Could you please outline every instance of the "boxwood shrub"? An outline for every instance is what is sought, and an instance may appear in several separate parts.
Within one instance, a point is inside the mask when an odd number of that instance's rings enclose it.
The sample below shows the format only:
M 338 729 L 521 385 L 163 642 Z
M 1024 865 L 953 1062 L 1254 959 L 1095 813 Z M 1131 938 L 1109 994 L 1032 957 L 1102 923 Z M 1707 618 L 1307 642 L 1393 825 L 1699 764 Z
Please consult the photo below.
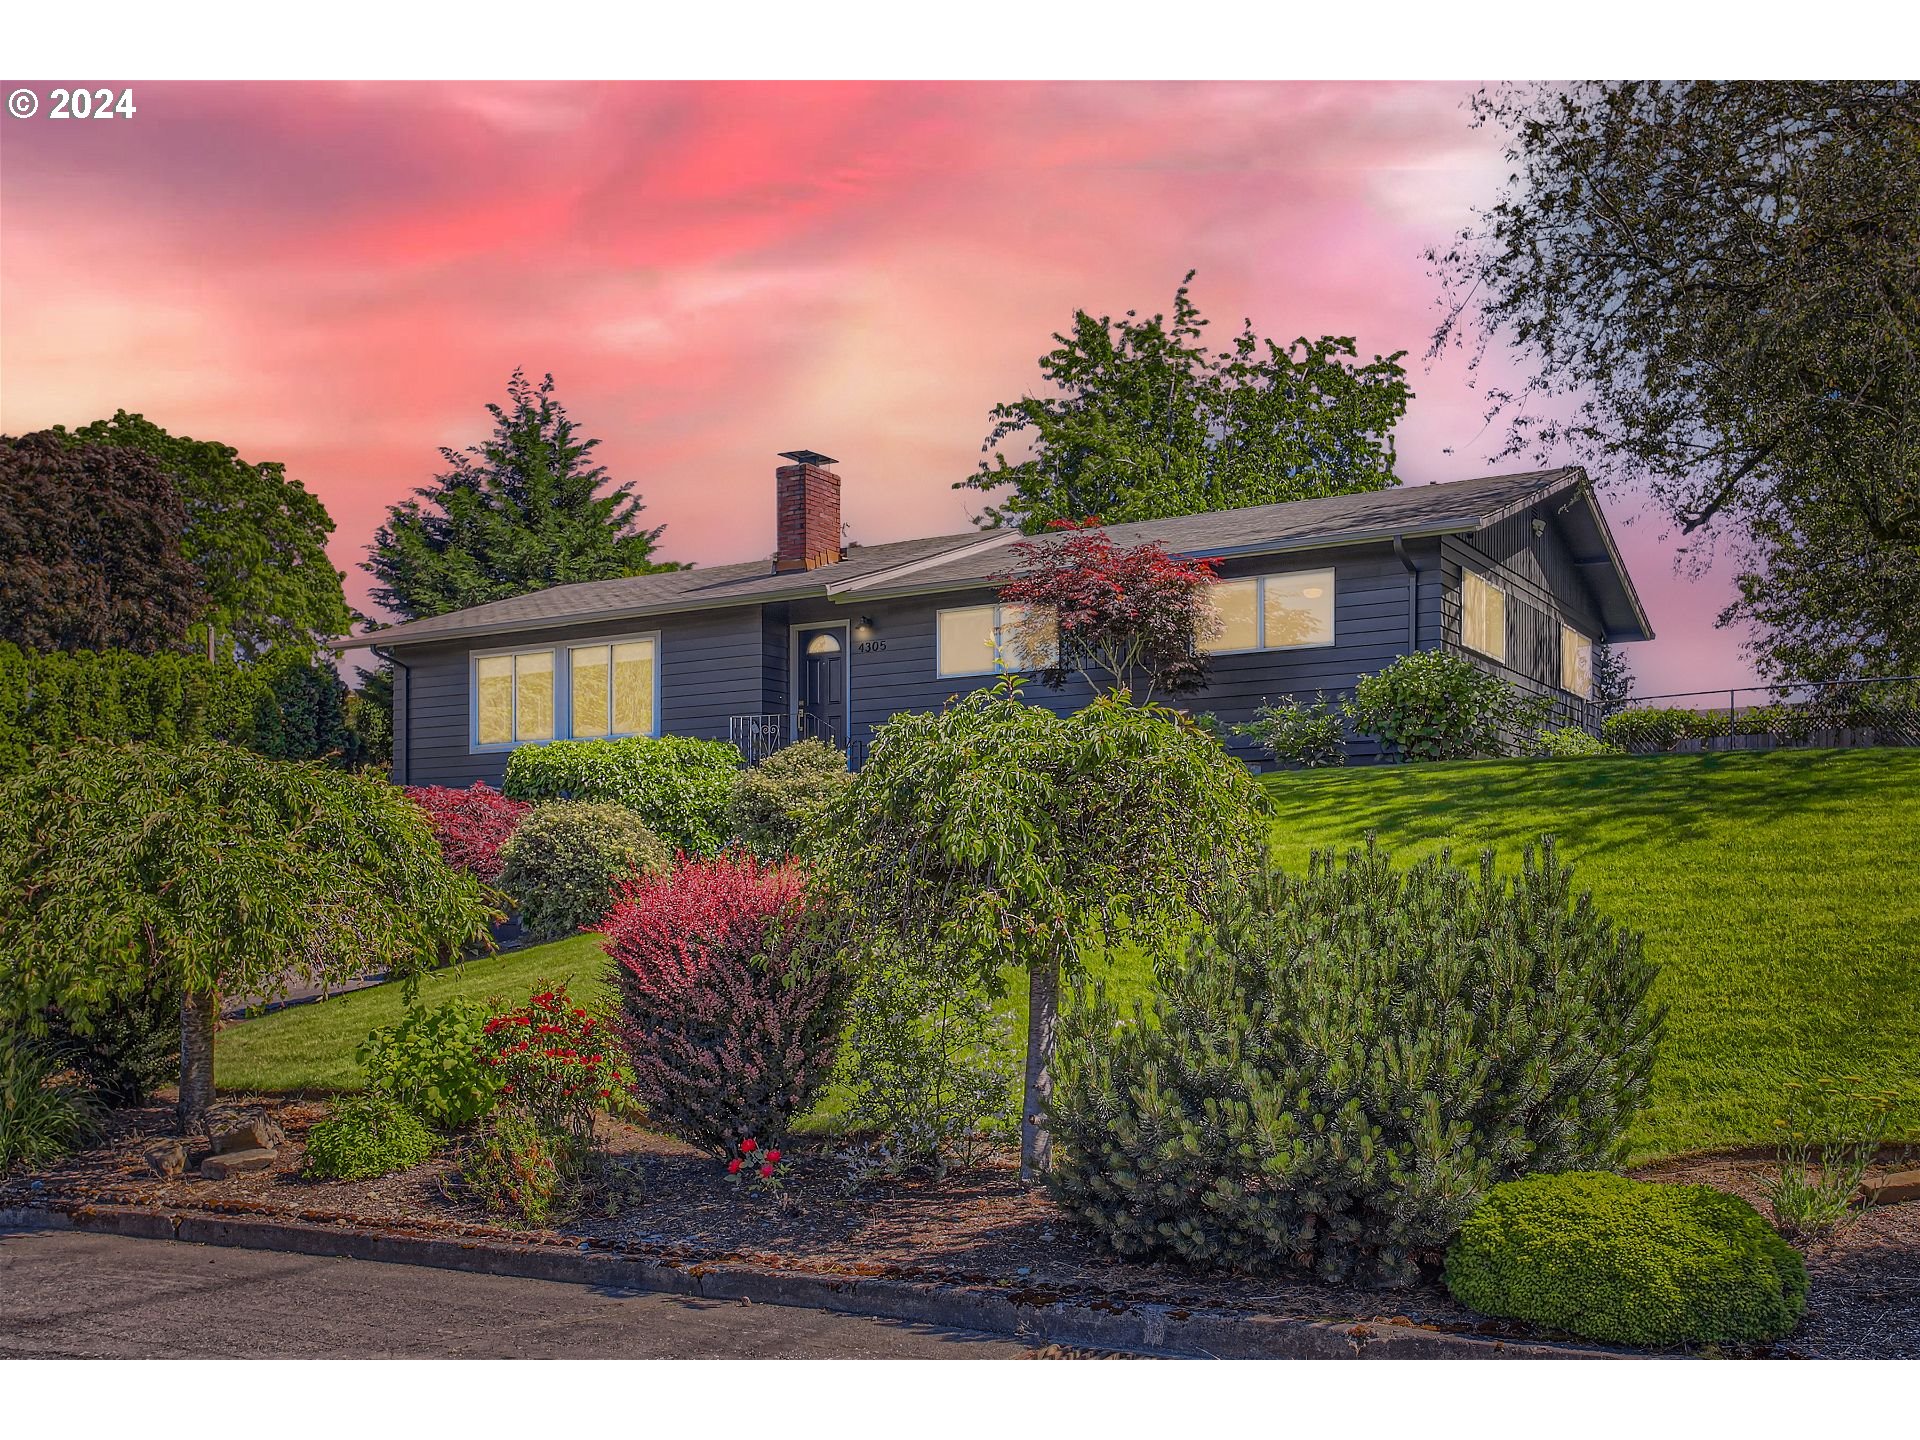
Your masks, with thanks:
M 616 885 L 632 876 L 663 872 L 673 858 L 665 845 L 635 812 L 619 804 L 563 801 L 535 806 L 520 822 L 500 853 L 503 863 L 498 884 L 518 905 L 526 935 L 533 942 L 545 942 L 598 926 L 611 908 Z
M 1747 1202 L 1713 1188 L 1640 1182 L 1609 1173 L 1575 1173 L 1528 1176 L 1493 1189 L 1468 1218 L 1448 1251 L 1445 1275 L 1450 1291 L 1458 1301 L 1488 1315 L 1524 1320 L 1603 1342 L 1654 1348 L 1687 1343 L 1769 1341 L 1791 1333 L 1804 1309 L 1808 1285 L 1802 1258 Z
M 667 736 L 557 742 L 518 748 L 509 760 L 502 789 L 509 798 L 528 801 L 567 799 L 621 804 L 636 813 L 671 849 L 702 857 L 717 854 L 731 839 L 729 812 L 742 761 L 738 748 L 724 742 Z

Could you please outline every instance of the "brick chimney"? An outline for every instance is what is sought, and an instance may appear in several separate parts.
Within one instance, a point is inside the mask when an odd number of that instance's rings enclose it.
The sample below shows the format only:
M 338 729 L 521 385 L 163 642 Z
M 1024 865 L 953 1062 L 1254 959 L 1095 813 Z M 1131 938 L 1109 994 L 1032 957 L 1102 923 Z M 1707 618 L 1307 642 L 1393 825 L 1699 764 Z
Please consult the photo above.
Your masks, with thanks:
M 782 458 L 794 462 L 776 469 L 777 545 L 773 569 L 778 573 L 809 570 L 840 561 L 843 557 L 841 541 L 841 479 L 830 468 L 836 460 L 808 449 L 782 453 Z

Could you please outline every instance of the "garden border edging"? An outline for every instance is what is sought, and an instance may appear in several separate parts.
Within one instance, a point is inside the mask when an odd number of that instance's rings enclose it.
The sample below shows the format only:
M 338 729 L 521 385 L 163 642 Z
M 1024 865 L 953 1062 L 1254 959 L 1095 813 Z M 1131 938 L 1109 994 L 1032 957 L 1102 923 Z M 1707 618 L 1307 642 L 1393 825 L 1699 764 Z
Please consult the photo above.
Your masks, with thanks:
M 1223 1359 L 1615 1359 L 1617 1352 L 1428 1330 L 1409 1324 L 1340 1324 L 1280 1317 L 1189 1310 L 1150 1301 L 1125 1306 L 1029 1301 L 983 1287 L 916 1280 L 771 1271 L 733 1263 L 680 1262 L 592 1250 L 495 1239 L 447 1238 L 131 1205 L 50 1200 L 40 1206 L 0 1209 L 0 1227 L 77 1230 L 136 1238 L 319 1255 L 703 1298 L 792 1306 L 991 1333 L 1076 1347 Z

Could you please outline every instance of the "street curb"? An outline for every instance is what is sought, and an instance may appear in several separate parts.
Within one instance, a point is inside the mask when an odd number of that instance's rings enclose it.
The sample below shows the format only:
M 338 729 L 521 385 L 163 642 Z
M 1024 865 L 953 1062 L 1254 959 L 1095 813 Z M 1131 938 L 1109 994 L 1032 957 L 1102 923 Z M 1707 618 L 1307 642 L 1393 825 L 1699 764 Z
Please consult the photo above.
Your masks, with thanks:
M 354 1259 L 720 1300 L 801 1307 L 1001 1335 L 1080 1348 L 1228 1359 L 1617 1359 L 1615 1352 L 1423 1329 L 1407 1323 L 1340 1324 L 1283 1317 L 1191 1310 L 1160 1303 L 1083 1303 L 1031 1300 L 983 1286 L 846 1275 L 770 1271 L 737 1264 L 675 1261 L 509 1240 L 441 1238 L 181 1210 L 51 1200 L 44 1206 L 0 1209 L 0 1228 L 69 1229 L 120 1236 Z

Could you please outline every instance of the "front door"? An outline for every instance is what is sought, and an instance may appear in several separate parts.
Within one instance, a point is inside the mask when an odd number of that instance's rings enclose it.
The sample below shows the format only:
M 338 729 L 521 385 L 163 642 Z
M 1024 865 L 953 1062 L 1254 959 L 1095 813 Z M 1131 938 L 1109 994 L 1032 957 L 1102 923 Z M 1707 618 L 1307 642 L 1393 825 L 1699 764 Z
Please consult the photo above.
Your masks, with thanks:
M 795 691 L 797 699 L 796 740 L 818 736 L 843 747 L 846 739 L 847 660 L 843 630 L 838 626 L 802 629 L 797 633 Z

